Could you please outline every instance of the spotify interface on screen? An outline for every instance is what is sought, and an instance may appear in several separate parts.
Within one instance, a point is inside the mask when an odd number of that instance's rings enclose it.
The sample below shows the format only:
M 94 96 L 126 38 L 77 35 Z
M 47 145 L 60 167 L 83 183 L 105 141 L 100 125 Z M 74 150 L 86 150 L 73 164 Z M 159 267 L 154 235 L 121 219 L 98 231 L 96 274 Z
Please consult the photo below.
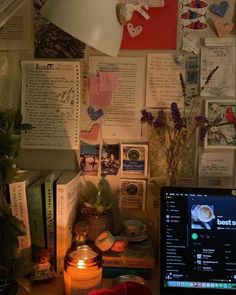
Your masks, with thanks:
M 164 253 L 163 257 L 164 269 L 164 283 L 166 287 L 206 288 L 227 289 L 236 289 L 236 197 L 228 196 L 211 196 L 203 194 L 184 194 L 167 193 L 165 197 L 162 224 L 165 224 L 163 230 L 162 239 L 164 235 Z

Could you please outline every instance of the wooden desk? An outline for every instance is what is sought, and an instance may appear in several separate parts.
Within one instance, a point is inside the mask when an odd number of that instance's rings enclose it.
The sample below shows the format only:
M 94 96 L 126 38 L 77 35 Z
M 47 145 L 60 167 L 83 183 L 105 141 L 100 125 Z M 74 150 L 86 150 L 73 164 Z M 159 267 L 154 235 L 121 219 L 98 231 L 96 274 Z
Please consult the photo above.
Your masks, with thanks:
M 31 292 L 29 293 L 22 289 L 21 288 L 17 295 L 64 295 L 63 291 L 64 287 L 64 285 L 63 278 L 57 278 L 52 281 L 52 282 L 35 286 L 33 286 Z M 158 276 L 159 278 L 158 272 L 155 270 L 153 273 L 152 280 L 146 280 L 147 284 L 151 289 L 153 291 L 153 295 L 157 295 L 159 294 L 158 289 L 159 291 L 159 281 Z M 102 288 L 111 288 L 113 283 L 113 279 L 103 279 L 102 284 Z

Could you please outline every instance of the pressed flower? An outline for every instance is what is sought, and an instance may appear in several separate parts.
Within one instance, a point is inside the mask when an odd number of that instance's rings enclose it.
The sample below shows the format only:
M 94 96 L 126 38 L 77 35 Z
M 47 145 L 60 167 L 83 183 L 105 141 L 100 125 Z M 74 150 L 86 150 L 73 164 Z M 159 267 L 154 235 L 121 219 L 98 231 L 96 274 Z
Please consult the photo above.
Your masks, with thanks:
M 158 113 L 157 117 L 154 119 L 153 124 L 154 129 L 163 128 L 165 127 L 166 123 L 166 118 L 165 114 L 163 110 L 159 110 Z
M 152 123 L 154 119 L 154 117 L 151 112 L 147 112 L 144 108 L 141 112 L 142 113 L 142 117 L 141 117 L 140 121 L 142 124 L 147 123 L 150 125 L 152 125 Z
M 176 102 L 172 102 L 171 107 L 171 113 L 175 128 L 178 130 L 180 130 L 183 126 L 183 120 L 182 120 L 178 106 Z

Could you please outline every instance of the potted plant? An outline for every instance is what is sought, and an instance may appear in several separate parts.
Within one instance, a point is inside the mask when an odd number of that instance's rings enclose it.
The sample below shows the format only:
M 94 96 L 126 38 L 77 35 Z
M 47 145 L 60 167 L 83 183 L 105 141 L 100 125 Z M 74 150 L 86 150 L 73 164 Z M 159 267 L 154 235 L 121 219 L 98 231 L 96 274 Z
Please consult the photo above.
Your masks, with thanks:
M 113 232 L 113 222 L 112 207 L 114 199 L 116 192 L 113 192 L 109 183 L 103 176 L 99 181 L 97 185 L 91 181 L 87 180 L 84 181 L 81 186 L 81 193 L 82 201 L 81 212 L 84 218 L 89 224 L 89 231 L 88 236 L 90 240 L 94 241 L 98 235 L 102 232 L 106 230 Z
M 27 288 L 29 287 L 28 281 L 23 277 L 29 273 L 32 267 L 32 263 L 28 255 L 25 255 L 24 251 L 18 254 L 19 245 L 18 236 L 25 235 L 25 228 L 22 222 L 14 216 L 12 215 L 10 206 L 8 202 L 8 183 L 21 179 L 25 173 L 16 167 L 15 158 L 17 156 L 20 145 L 20 131 L 32 128 L 30 124 L 21 124 L 22 118 L 19 111 L 6 110 L 6 111 L 0 113 L 0 235 L 1 239 L 0 248 L 0 294 L 16 294 L 19 284 Z

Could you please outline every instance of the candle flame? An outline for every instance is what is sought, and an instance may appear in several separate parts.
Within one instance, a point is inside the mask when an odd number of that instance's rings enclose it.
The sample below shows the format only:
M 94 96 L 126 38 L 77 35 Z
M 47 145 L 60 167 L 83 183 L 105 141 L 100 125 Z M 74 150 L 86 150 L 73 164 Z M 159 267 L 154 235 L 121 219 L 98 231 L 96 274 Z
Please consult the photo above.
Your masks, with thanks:
M 77 264 L 77 267 L 81 269 L 87 268 L 86 267 L 84 260 L 79 260 Z

